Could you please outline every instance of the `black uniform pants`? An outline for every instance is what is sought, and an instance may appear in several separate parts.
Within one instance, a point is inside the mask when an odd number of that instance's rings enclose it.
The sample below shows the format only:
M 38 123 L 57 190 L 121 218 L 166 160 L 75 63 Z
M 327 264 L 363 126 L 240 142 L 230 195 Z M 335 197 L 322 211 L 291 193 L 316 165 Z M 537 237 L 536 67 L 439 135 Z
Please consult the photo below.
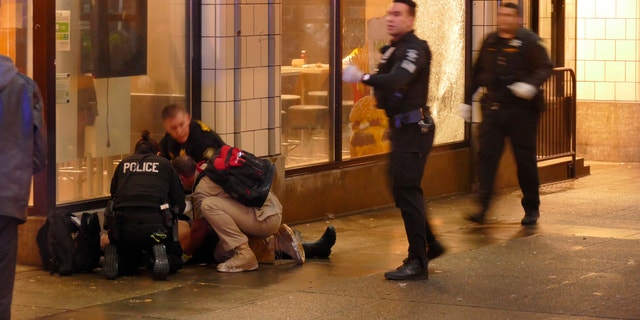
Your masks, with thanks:
M 171 273 L 181 268 L 182 264 L 182 250 L 179 242 L 173 241 L 171 228 L 166 227 L 161 221 L 161 213 L 147 213 L 143 215 L 157 215 L 157 221 L 153 222 L 156 219 L 136 219 L 141 214 L 129 214 L 125 213 L 120 213 L 125 217 L 119 226 L 119 240 L 115 243 L 117 248 L 119 259 L 119 275 L 128 275 L 135 274 L 139 268 L 147 266 L 152 267 L 155 260 L 153 253 L 153 245 L 160 243 L 165 244 L 167 256 L 169 263 Z M 151 236 L 155 234 L 155 239 Z
M 400 209 L 402 216 L 409 245 L 408 254 L 408 258 L 416 258 L 420 259 L 426 268 L 428 261 L 426 256 L 427 248 L 427 244 L 435 241 L 435 237 L 432 231 L 426 215 L 426 211 L 423 191 L 421 187 L 421 183 L 428 155 L 428 152 L 423 154 L 415 152 L 402 152 L 392 151 L 390 154 L 390 176 L 392 184 L 392 191 L 396 207 Z
M 503 152 L 506 137 L 510 138 L 517 168 L 517 177 L 523 196 L 521 203 L 527 213 L 538 209 L 540 201 L 539 196 L 539 180 L 536 155 L 536 139 L 539 114 L 537 110 L 531 106 L 513 105 L 502 105 L 495 109 L 483 106 L 483 120 L 479 127 L 479 199 L 484 211 L 488 209 L 493 192 L 497 168 Z

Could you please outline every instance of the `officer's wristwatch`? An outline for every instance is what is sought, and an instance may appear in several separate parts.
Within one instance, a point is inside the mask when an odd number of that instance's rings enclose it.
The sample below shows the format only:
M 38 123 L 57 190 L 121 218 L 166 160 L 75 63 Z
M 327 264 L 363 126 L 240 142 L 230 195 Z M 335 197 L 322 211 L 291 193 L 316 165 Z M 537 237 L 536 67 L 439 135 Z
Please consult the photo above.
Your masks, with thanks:
M 362 77 L 362 81 L 367 81 L 369 80 L 371 75 L 368 73 L 364 74 Z

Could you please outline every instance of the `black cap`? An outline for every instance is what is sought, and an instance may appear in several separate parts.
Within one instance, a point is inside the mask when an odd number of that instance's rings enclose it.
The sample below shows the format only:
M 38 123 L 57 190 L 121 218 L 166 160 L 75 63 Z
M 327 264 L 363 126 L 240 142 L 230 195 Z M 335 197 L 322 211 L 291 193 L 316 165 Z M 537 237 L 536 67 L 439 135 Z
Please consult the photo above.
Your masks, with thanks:
M 415 9 L 417 5 L 415 4 L 417 3 L 412 0 L 393 0 L 394 3 L 401 3 L 405 4 L 414 9 Z

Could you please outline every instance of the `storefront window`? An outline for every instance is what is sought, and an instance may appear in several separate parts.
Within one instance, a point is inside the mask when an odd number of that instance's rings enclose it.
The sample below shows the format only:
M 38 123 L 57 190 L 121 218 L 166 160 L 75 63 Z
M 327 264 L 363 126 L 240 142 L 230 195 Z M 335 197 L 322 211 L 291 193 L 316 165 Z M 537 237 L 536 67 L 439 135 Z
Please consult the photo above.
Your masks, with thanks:
M 343 158 L 346 159 L 388 152 L 390 147 L 388 121 L 384 111 L 376 108 L 376 102 L 371 88 L 361 83 L 349 84 L 345 83 L 342 87 L 343 100 L 342 113 Z M 391 1 L 383 0 L 374 1 L 358 0 L 348 0 L 342 2 L 342 46 L 343 68 L 352 63 L 366 73 L 374 73 L 381 56 L 380 48 L 389 42 L 389 38 L 386 32 L 384 16 Z
M 331 36 L 330 35 L 330 2 L 326 0 L 301 1 L 297 0 L 282 0 L 282 48 L 281 73 L 282 131 L 283 151 L 287 168 L 291 167 L 326 162 L 330 160 L 330 129 L 329 76 L 330 66 L 329 57 Z
M 471 48 L 465 48 L 466 39 L 465 26 L 465 0 L 416 0 L 418 7 L 415 27 L 417 35 L 427 41 L 432 52 L 431 75 L 429 89 L 429 97 L 427 102 L 437 127 L 434 145 L 440 145 L 463 141 L 465 131 L 464 122 L 459 115 L 458 107 L 460 103 L 464 102 L 465 80 L 465 52 Z
M 58 0 L 56 4 L 56 141 L 57 203 L 66 203 L 108 196 L 111 178 L 115 167 L 122 158 L 130 154 L 143 129 L 149 130 L 158 141 L 164 132 L 160 117 L 162 106 L 174 102 L 186 103 L 185 34 L 186 7 L 183 1 L 173 0 Z
M 334 160 L 330 142 L 334 134 L 342 137 L 341 158 L 345 160 L 353 158 L 389 152 L 390 145 L 388 138 L 388 121 L 383 111 L 375 108 L 376 103 L 371 88 L 362 84 L 341 84 L 341 104 L 333 106 L 327 99 L 328 95 L 334 88 L 328 87 L 329 66 L 327 62 L 329 55 L 329 41 L 341 41 L 343 67 L 349 63 L 357 64 L 364 72 L 375 72 L 380 58 L 379 48 L 388 43 L 384 16 L 391 1 L 387 0 L 340 0 L 340 39 L 330 39 L 329 26 L 329 3 L 325 1 L 304 1 L 284 0 L 282 8 L 282 125 L 284 152 L 287 168 Z M 437 126 L 435 144 L 446 144 L 464 140 L 464 123 L 458 115 L 457 106 L 464 101 L 465 65 L 465 1 L 435 0 L 417 0 L 418 6 L 415 28 L 418 36 L 428 41 L 433 55 L 428 104 Z M 330 108 L 341 114 L 342 122 L 334 126 L 335 132 L 327 132 Z
M 0 54 L 10 57 L 13 61 L 20 72 L 33 78 L 33 55 L 31 43 L 33 36 L 31 32 L 33 23 L 31 14 L 33 6 L 32 0 L 14 0 L 12 1 L 0 0 Z M 33 189 L 29 200 L 29 206 L 33 206 Z
M 22 0 L 16 0 L 10 1 L 4 0 L 0 0 L 0 54 L 10 57 L 14 62 L 19 71 L 32 77 L 32 53 L 30 44 L 32 39 L 31 28 L 33 23 L 31 19 L 32 1 Z
M 464 25 L 465 1 L 435 0 L 426 1 L 416 0 L 418 6 L 415 23 L 416 34 L 427 41 L 432 52 L 431 73 L 428 104 L 437 127 L 436 132 L 435 144 L 444 144 L 464 140 L 464 124 L 457 112 L 457 105 L 464 101 L 464 83 L 465 66 L 464 62 L 465 42 Z M 389 42 L 385 24 L 385 15 L 390 2 L 386 0 L 348 0 L 342 2 L 342 43 L 344 64 L 353 63 L 365 72 L 374 72 L 381 56 L 380 48 Z M 351 158 L 389 152 L 388 129 L 388 122 L 383 111 L 374 108 L 376 103 L 371 88 L 360 83 L 356 84 L 343 85 L 343 152 Z

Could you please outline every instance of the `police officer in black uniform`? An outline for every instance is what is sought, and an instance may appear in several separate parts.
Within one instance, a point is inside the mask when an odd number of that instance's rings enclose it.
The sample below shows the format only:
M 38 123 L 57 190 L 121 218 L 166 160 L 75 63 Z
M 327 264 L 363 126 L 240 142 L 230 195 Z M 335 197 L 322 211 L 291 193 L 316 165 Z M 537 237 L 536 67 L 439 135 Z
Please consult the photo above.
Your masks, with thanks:
M 111 182 L 111 198 L 110 212 L 105 213 L 105 229 L 109 230 L 110 244 L 105 247 L 105 262 L 103 269 L 106 277 L 113 280 L 118 275 L 135 273 L 140 265 L 149 262 L 155 279 L 166 279 L 168 273 L 178 270 L 182 265 L 182 250 L 177 238 L 177 227 L 175 217 L 185 209 L 185 195 L 177 174 L 168 160 L 158 155 L 159 145 L 149 137 L 149 132 L 145 130 L 136 145 L 134 154 L 124 159 L 118 164 Z M 140 257 L 147 257 L 149 261 L 140 261 Z
M 376 74 L 364 74 L 353 65 L 347 66 L 343 72 L 343 81 L 348 82 L 362 82 L 373 87 L 379 108 L 384 109 L 389 119 L 391 130 L 390 177 L 392 184 L 392 190 L 396 205 L 401 211 L 409 244 L 408 259 L 396 270 L 385 273 L 385 278 L 393 280 L 424 279 L 428 278 L 428 261 L 442 254 L 444 250 L 433 234 L 426 216 L 424 197 L 421 184 L 427 157 L 433 145 L 435 126 L 426 106 L 430 73 L 431 53 L 427 42 L 418 38 L 413 29 L 416 7 L 416 3 L 411 0 L 394 0 L 386 13 L 387 31 L 392 38 L 390 44 L 382 48 L 382 57 Z M 430 249 L 427 253 L 427 243 Z
M 181 155 L 187 155 L 193 158 L 197 162 L 209 159 L 225 144 L 221 137 L 213 130 L 199 120 L 193 120 L 182 106 L 174 103 L 164 107 L 162 111 L 162 117 L 163 123 L 166 133 L 160 142 L 161 154 L 169 160 Z
M 520 187 L 523 193 L 522 204 L 525 214 L 521 221 L 521 225 L 535 225 L 539 217 L 539 181 L 536 154 L 536 138 L 539 114 L 544 107 L 543 98 L 539 88 L 552 73 L 553 67 L 546 50 L 537 35 L 521 26 L 518 5 L 511 3 L 503 3 L 498 9 L 498 31 L 489 34 L 485 40 L 473 69 L 473 86 L 469 92 L 470 96 L 480 87 L 486 87 L 486 92 L 481 99 L 482 113 L 483 120 L 479 128 L 479 202 L 482 208 L 478 213 L 468 216 L 468 220 L 478 223 L 484 223 L 492 195 L 497 168 L 503 151 L 505 136 L 510 138 L 517 166 L 517 175 Z

